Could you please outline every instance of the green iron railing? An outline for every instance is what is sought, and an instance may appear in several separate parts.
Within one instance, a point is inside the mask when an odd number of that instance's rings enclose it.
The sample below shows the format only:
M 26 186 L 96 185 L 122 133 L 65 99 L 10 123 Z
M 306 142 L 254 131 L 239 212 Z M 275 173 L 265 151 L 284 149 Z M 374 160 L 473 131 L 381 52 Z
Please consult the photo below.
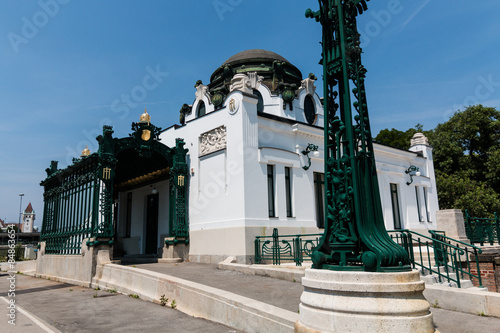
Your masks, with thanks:
M 422 275 L 433 274 L 437 274 L 439 282 L 447 281 L 448 283 L 455 282 L 460 289 L 461 286 L 461 279 L 466 279 L 477 280 L 478 286 L 482 288 L 482 283 L 478 257 L 482 250 L 476 246 L 459 241 L 448 237 L 441 231 L 429 231 L 430 237 L 413 231 L 403 229 L 401 230 L 392 230 L 388 231 L 392 239 L 406 250 L 409 255 L 412 267 L 421 269 Z M 430 257 L 433 252 L 433 258 Z
M 278 229 L 274 227 L 272 236 L 257 236 L 254 242 L 255 246 L 255 263 L 259 264 L 265 261 L 272 261 L 273 265 L 280 265 L 282 261 L 292 261 L 296 263 L 296 266 L 301 266 L 305 260 L 310 260 L 310 256 L 312 252 L 317 245 L 322 234 L 316 234 L 278 235 Z
M 83 240 L 95 237 L 112 238 L 113 234 L 109 230 L 109 214 L 110 188 L 99 176 L 97 153 L 75 161 L 74 164 L 63 170 L 48 171 L 48 178 L 41 183 L 45 186 L 44 197 L 44 213 L 40 240 L 46 242 L 45 253 L 50 254 L 73 255 L 81 254 L 81 247 Z
M 500 246 L 500 220 L 496 212 L 494 214 L 494 218 L 485 218 L 471 217 L 468 211 L 469 210 L 465 210 L 465 224 L 466 234 L 471 244 L 478 243 L 482 246 L 486 243 L 493 245 L 496 241 Z

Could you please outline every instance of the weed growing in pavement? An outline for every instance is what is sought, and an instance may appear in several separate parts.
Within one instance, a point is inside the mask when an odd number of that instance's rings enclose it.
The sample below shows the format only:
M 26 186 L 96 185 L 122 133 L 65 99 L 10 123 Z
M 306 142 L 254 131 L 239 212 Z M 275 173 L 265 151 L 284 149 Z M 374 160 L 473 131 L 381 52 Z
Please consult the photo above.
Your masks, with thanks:
M 171 303 L 171 305 L 170 305 L 172 309 L 176 309 L 177 305 L 176 301 L 174 299 Z
M 168 301 L 168 298 L 165 298 L 165 294 L 163 294 L 160 298 L 160 304 L 163 306 L 165 306 Z
M 135 294 L 130 294 L 127 296 L 137 299 L 139 299 L 139 295 Z
M 434 308 L 441 308 L 438 303 L 438 302 L 437 298 L 434 303 L 430 305 Z

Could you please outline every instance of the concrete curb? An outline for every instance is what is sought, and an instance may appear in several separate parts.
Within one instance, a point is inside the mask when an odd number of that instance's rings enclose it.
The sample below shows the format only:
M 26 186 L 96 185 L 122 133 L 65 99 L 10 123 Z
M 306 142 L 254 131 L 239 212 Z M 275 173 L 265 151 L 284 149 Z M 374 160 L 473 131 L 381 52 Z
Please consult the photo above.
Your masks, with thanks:
M 433 285 L 427 285 L 423 293 L 428 302 L 434 307 L 442 308 L 447 310 L 458 311 L 472 314 L 496 317 L 500 317 L 500 293 L 488 292 L 486 288 L 470 288 L 464 289 Z
M 15 262 L 15 271 L 19 271 L 24 273 L 27 274 L 31 272 L 35 273 L 36 269 L 36 260 L 30 260 L 28 261 L 23 261 Z M 2 262 L 4 263 L 0 263 L 0 269 L 6 271 L 10 271 L 10 264 L 7 262 Z
M 269 332 L 292 332 L 299 315 L 290 311 L 229 292 L 171 276 L 141 269 L 113 264 L 106 264 L 97 267 L 97 273 L 93 281 L 92 288 L 98 286 L 102 289 L 114 289 L 125 294 L 136 294 L 141 298 L 158 303 L 162 295 L 169 300 L 168 306 L 175 300 L 176 308 L 185 313 L 217 322 L 248 332 L 264 331 Z

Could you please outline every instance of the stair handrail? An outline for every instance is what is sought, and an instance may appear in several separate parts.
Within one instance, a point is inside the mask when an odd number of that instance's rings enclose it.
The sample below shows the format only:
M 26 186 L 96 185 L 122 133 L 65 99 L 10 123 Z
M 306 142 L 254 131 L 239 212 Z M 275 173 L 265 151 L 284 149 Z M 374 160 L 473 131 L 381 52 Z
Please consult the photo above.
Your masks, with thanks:
M 401 246 L 408 252 L 413 267 L 420 266 L 422 270 L 422 274 L 425 275 L 426 271 L 430 273 L 436 273 L 440 283 L 443 276 L 448 282 L 454 281 L 460 289 L 461 285 L 460 279 L 465 274 L 472 278 L 478 279 L 479 287 L 482 287 L 479 263 L 477 256 L 478 247 L 473 247 L 475 257 L 477 272 L 477 276 L 471 271 L 469 259 L 469 251 L 467 248 L 463 249 L 446 241 L 442 241 L 437 237 L 444 237 L 453 241 L 461 242 L 436 232 L 431 233 L 432 238 L 417 232 L 406 229 L 399 229 L 397 230 L 388 230 L 388 232 L 400 233 L 402 242 Z M 434 258 L 436 265 L 436 270 L 432 266 L 429 251 L 427 253 L 429 263 L 429 267 L 424 266 L 422 255 L 422 245 L 426 246 L 428 250 L 432 248 L 434 252 Z M 416 241 L 418 245 L 420 259 L 420 263 L 415 260 L 413 241 L 413 235 L 419 237 Z M 463 254 L 467 254 L 466 258 L 467 270 L 462 269 L 461 258 Z M 455 274 L 456 279 L 453 279 L 450 275 L 448 268 L 451 268 Z M 446 267 L 446 272 L 441 272 L 440 266 Z M 436 255 L 441 255 L 442 257 L 440 261 Z M 447 264 L 448 260 L 451 260 L 451 265 Z M 464 243 L 466 246 L 470 247 L 470 244 Z M 419 238 L 426 240 L 425 242 Z
M 456 279 L 453 279 L 450 275 L 448 269 L 446 269 L 446 274 L 441 272 L 441 265 L 436 265 L 437 269 L 433 269 L 431 262 L 429 251 L 429 247 L 433 249 L 434 252 L 436 242 L 439 246 L 446 247 L 450 245 L 448 244 L 411 230 L 405 229 L 399 229 L 397 230 L 390 230 L 387 232 L 396 232 L 409 238 L 410 241 L 405 240 L 404 244 L 399 245 L 408 247 L 406 250 L 409 254 L 410 260 L 413 265 L 413 269 L 416 266 L 420 266 L 422 271 L 422 275 L 426 275 L 426 272 L 437 274 L 439 282 L 442 282 L 442 278 L 446 278 L 447 282 L 454 281 L 460 289 L 460 279 L 456 273 Z M 453 257 L 452 267 L 454 271 L 458 264 L 456 256 L 457 252 L 458 252 L 460 256 L 464 254 L 463 250 L 455 246 L 451 246 L 453 249 Z M 413 235 L 419 236 L 421 238 L 416 239 L 418 245 L 419 251 L 420 262 L 416 262 L 415 257 L 413 243 Z M 424 265 L 422 254 L 422 243 L 427 249 L 427 253 L 428 267 Z M 419 239 L 424 237 L 425 242 L 424 242 Z
M 465 272 L 471 278 L 476 277 L 479 283 L 479 287 L 482 287 L 482 281 L 480 271 L 480 267 L 478 255 L 482 253 L 482 249 L 472 244 L 469 244 L 452 238 L 445 235 L 444 231 L 440 231 L 429 230 L 428 232 L 434 237 L 438 237 L 445 240 L 451 245 L 451 242 L 459 243 L 465 246 L 464 250 L 466 253 L 466 264 L 469 272 Z M 471 256 L 469 254 L 473 254 L 477 272 L 477 276 L 471 273 L 470 264 L 469 260 Z M 464 275 L 464 271 L 460 267 L 459 271 Z M 469 246 L 473 249 L 473 253 L 468 250 Z M 439 232 L 443 232 L 440 235 Z
M 430 237 L 408 229 L 398 229 L 396 230 L 388 230 L 388 232 L 405 232 L 417 235 L 432 241 L 440 243 L 442 245 L 443 245 L 454 248 L 454 249 L 458 250 L 460 255 L 463 255 L 464 253 L 463 249 L 459 247 L 453 245 L 439 240 L 434 239 Z M 470 244 L 466 244 L 469 246 L 470 246 Z
M 454 239 L 445 235 L 446 234 L 438 234 L 439 231 L 432 230 L 428 230 L 428 232 L 432 235 L 436 235 L 440 237 L 442 237 L 452 242 L 453 242 L 464 245 L 465 246 L 473 248 L 478 251 L 478 255 L 482 253 L 482 249 L 481 248 L 469 243 L 466 243 L 456 239 Z

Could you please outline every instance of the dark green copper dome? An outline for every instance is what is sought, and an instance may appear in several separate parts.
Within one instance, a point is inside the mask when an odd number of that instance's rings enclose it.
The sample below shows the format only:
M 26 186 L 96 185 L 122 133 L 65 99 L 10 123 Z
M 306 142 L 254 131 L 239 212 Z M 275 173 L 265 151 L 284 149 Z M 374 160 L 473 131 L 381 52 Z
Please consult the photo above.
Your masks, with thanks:
M 211 75 L 209 87 L 210 91 L 221 90 L 228 91 L 230 82 L 233 76 L 240 73 L 245 74 L 251 72 L 257 72 L 257 74 L 264 77 L 262 83 L 266 85 L 273 93 L 278 93 L 283 89 L 284 85 L 294 85 L 299 88 L 302 79 L 302 75 L 300 71 L 286 59 L 282 56 L 273 52 L 261 49 L 251 49 L 237 53 L 229 58 L 218 68 Z

